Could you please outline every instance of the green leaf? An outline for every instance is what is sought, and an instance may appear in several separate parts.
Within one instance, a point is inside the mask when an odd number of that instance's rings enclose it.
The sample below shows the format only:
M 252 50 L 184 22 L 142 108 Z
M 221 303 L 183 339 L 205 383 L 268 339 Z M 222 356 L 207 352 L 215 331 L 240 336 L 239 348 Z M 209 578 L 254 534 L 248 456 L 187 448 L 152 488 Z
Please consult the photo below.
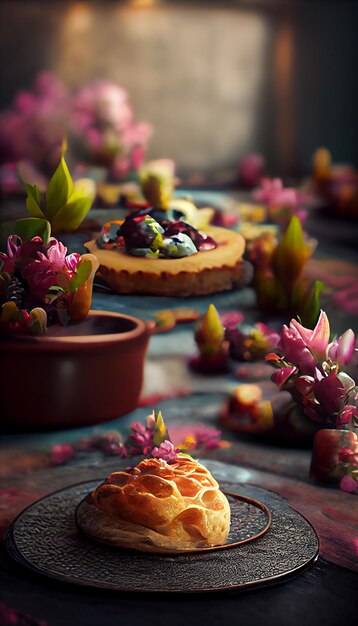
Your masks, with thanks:
M 301 306 L 298 305 L 297 311 L 301 318 L 303 325 L 313 329 L 317 322 L 321 308 L 320 303 L 320 294 L 324 287 L 324 284 L 320 281 L 316 280 L 306 292 L 302 294 L 301 299 Z
M 32 196 L 28 195 L 26 199 L 26 206 L 28 211 L 33 217 L 44 218 L 44 214 L 39 206 Z
M 301 273 L 312 251 L 309 245 L 305 241 L 301 223 L 297 216 L 293 216 L 273 255 L 273 270 L 275 275 L 285 287 L 291 289 L 292 285 Z
M 30 214 L 35 217 L 44 217 L 43 211 L 41 209 L 41 196 L 39 187 L 36 184 L 32 185 L 23 181 L 21 181 L 27 193 L 26 204 L 27 209 Z
M 92 266 L 91 262 L 89 260 L 85 260 L 77 266 L 76 273 L 74 277 L 69 281 L 69 290 L 72 292 L 76 291 L 79 288 L 85 283 L 91 274 Z
M 48 220 L 42 218 L 34 217 L 29 218 L 24 218 L 16 221 L 15 226 L 15 232 L 23 241 L 27 241 L 31 239 L 36 236 L 38 236 L 42 238 L 43 243 L 47 243 L 50 237 L 51 233 L 51 226 Z
M 70 198 L 67 202 L 56 214 L 51 221 L 53 232 L 57 232 L 61 231 L 70 232 L 76 230 L 83 221 L 91 207 L 95 197 L 96 192 L 95 183 L 89 179 L 80 179 L 74 183 L 74 190 Z
M 170 441 L 169 434 L 163 419 L 161 411 L 159 411 L 156 419 L 153 437 L 153 442 L 154 446 L 160 446 L 160 444 L 167 440 Z
M 74 184 L 66 163 L 64 157 L 62 156 L 60 163 L 52 177 L 46 191 L 46 208 L 47 214 L 51 222 L 55 216 L 66 204 L 72 195 L 74 188 Z
M 23 184 L 28 195 L 29 196 L 36 202 L 39 207 L 41 203 L 41 195 L 40 190 L 37 184 L 32 185 L 28 183 L 24 182 L 23 183 Z

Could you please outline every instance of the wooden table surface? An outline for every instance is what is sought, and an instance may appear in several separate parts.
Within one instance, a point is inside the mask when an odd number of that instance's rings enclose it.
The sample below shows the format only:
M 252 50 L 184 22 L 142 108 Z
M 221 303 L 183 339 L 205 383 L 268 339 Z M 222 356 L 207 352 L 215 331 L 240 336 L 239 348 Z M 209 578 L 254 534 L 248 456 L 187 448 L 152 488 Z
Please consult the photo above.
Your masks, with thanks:
M 33 575 L 14 564 L 2 547 L 0 554 L 0 603 L 54 626 L 128 625 L 202 623 L 208 626 L 220 624 L 313 625 L 337 626 L 352 619 L 358 608 L 358 498 L 332 487 L 319 486 L 309 481 L 310 450 L 260 441 L 225 429 L 218 418 L 234 382 L 232 378 L 216 377 L 210 381 L 189 371 L 186 357 L 195 349 L 191 325 L 152 338 L 146 366 L 146 379 L 142 400 L 145 405 L 125 417 L 97 427 L 40 432 L 3 428 L 0 446 L 0 529 L 3 534 L 11 522 L 24 508 L 42 496 L 77 482 L 103 477 L 116 468 L 116 459 L 98 451 L 82 453 L 67 463 L 53 466 L 50 454 L 51 446 L 57 443 L 70 443 L 96 432 L 104 433 L 114 429 L 126 434 L 132 421 L 142 421 L 152 408 L 161 408 L 169 427 L 202 423 L 222 429 L 224 438 L 232 445 L 214 451 L 200 450 L 197 455 L 235 465 L 237 478 L 241 483 L 256 485 L 278 493 L 295 509 L 311 522 L 320 540 L 320 556 L 315 564 L 295 578 L 273 586 L 246 593 L 221 593 L 178 597 L 95 592 L 57 583 Z M 94 293 L 93 307 L 132 313 L 144 317 L 154 310 L 169 308 L 169 299 L 124 297 Z M 227 310 L 237 307 L 244 311 L 246 318 L 258 319 L 252 291 L 247 289 L 240 293 L 197 299 L 184 303 L 204 312 L 211 301 Z M 347 264 L 354 276 L 357 254 L 349 244 L 352 229 L 343 224 L 345 259 L 341 257 L 341 246 L 335 247 L 332 226 L 323 221 L 325 249 L 330 251 L 329 263 L 335 258 Z M 336 310 L 337 333 L 352 325 L 352 317 Z M 320 219 L 311 220 L 312 234 L 319 228 Z M 150 406 L 150 392 L 157 396 L 157 402 Z M 334 313 L 334 306 L 327 300 L 327 308 Z M 325 272 L 322 263 L 318 270 Z

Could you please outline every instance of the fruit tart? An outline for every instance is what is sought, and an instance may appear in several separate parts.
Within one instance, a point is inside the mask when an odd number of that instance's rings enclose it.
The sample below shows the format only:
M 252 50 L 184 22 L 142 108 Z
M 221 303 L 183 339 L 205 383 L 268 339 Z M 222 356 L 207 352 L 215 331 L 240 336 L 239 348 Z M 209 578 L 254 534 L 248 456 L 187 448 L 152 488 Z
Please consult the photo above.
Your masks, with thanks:
M 246 263 L 242 259 L 246 242 L 239 233 L 221 227 L 207 226 L 204 233 L 189 222 L 185 213 L 178 209 L 160 209 L 148 207 L 131 212 L 123 221 L 118 220 L 106 224 L 99 238 L 86 243 L 87 249 L 96 256 L 99 262 L 99 274 L 115 292 L 125 294 L 136 293 L 143 294 L 180 297 L 202 295 L 243 287 L 248 279 Z

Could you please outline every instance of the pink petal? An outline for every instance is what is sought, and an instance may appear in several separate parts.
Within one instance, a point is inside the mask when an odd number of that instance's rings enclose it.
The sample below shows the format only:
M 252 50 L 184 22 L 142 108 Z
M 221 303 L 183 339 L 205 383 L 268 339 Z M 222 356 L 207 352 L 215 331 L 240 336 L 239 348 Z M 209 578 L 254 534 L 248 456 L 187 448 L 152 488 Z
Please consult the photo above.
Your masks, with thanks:
M 336 424 L 339 425 L 343 425 L 349 423 L 352 419 L 354 417 L 358 415 L 357 409 L 355 406 L 351 405 L 346 405 L 339 415 Z
M 339 339 L 332 342 L 328 348 L 328 356 L 332 361 L 337 362 L 339 366 L 347 365 L 351 360 L 353 356 L 355 350 L 356 340 L 355 334 L 352 329 L 348 329 L 345 333 L 340 336 Z
M 330 333 L 330 327 L 328 318 L 325 312 L 321 310 L 319 318 L 315 327 L 313 330 L 308 329 L 304 327 L 295 320 L 291 320 L 290 328 L 295 328 L 300 335 L 307 346 L 309 348 L 320 358 L 324 359 L 326 355 L 326 350 L 328 345 Z
M 294 383 L 297 390 L 304 396 L 305 396 L 310 393 L 313 389 L 315 384 L 315 381 L 313 377 L 309 376 L 300 376 L 300 377 L 296 379 Z
M 279 370 L 279 371 L 274 373 L 271 378 L 272 381 L 280 387 L 287 382 L 288 379 L 294 374 L 298 372 L 298 369 L 295 367 L 284 367 Z

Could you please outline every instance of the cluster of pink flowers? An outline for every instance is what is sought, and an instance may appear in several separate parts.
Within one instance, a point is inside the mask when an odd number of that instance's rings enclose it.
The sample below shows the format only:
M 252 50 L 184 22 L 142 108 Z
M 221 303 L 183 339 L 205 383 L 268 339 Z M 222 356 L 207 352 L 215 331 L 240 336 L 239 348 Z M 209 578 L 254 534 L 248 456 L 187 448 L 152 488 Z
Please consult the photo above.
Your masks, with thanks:
M 183 442 L 177 444 L 167 439 L 156 445 L 153 440 L 155 432 L 155 419 L 152 413 L 146 420 L 145 424 L 136 421 L 130 425 L 131 432 L 124 443 L 120 433 L 112 431 L 101 435 L 95 435 L 79 441 L 73 444 L 55 444 L 51 450 L 51 460 L 54 465 L 61 464 L 71 461 L 78 453 L 100 451 L 107 455 L 123 458 L 140 455 L 148 457 L 160 458 L 170 463 L 176 461 L 178 454 L 184 451 L 198 449 L 212 450 L 228 446 L 227 442 L 221 441 L 221 431 L 202 424 L 173 426 L 171 430 L 171 436 L 174 441 Z
M 9 163 L 21 160 L 29 160 L 41 171 L 52 171 L 57 165 L 60 159 L 62 142 L 67 132 L 70 113 L 70 101 L 67 89 L 56 77 L 49 73 L 41 73 L 36 76 L 34 91 L 21 91 L 17 93 L 12 108 L 4 111 L 0 116 L 0 152 L 2 161 Z
M 351 329 L 347 330 L 344 334 L 330 342 L 330 328 L 327 316 L 322 310 L 314 330 L 307 329 L 295 320 L 291 321 L 289 327 L 283 326 L 280 340 L 277 347 L 281 354 L 268 354 L 265 359 L 281 369 L 272 375 L 272 379 L 279 387 L 289 390 L 295 399 L 302 402 L 305 414 L 312 419 L 328 427 L 343 426 L 358 419 L 358 411 L 357 407 L 358 395 L 354 380 L 347 373 L 341 370 L 353 359 L 356 341 L 355 335 Z
M 72 102 L 71 130 L 74 141 L 83 157 L 84 161 L 109 166 L 111 174 L 115 179 L 124 179 L 133 171 L 137 171 L 142 164 L 147 143 L 152 130 L 146 122 L 135 122 L 132 109 L 129 104 L 127 92 L 118 85 L 102 80 L 98 80 L 86 86 L 75 95 Z
M 60 158 L 63 140 L 67 137 L 74 156 L 79 162 L 106 166 L 114 178 L 123 179 L 141 166 L 151 130 L 147 123 L 135 121 L 126 91 L 116 84 L 102 80 L 98 80 L 85 86 L 72 96 L 64 85 L 52 74 L 44 72 L 36 75 L 34 91 L 21 91 L 16 95 L 12 108 L 5 111 L 0 115 L 0 150 L 2 162 L 8 165 L 21 161 L 29 161 L 41 172 L 47 175 L 54 170 Z
M 302 208 L 302 204 L 307 198 L 297 189 L 290 187 L 284 187 L 282 180 L 278 178 L 270 179 L 264 177 L 261 181 L 261 186 L 252 193 L 254 200 L 267 206 L 269 216 L 272 221 L 279 224 L 285 229 L 289 222 L 292 215 L 297 215 L 303 225 L 307 215 L 307 211 Z
M 279 340 L 278 332 L 261 322 L 251 325 L 244 323 L 244 318 L 242 314 L 234 312 L 228 312 L 221 315 L 221 320 L 225 329 L 225 338 L 229 343 L 229 350 L 231 358 L 242 361 L 251 361 L 264 358 L 267 353 L 275 349 Z
M 45 297 L 51 287 L 59 284 L 59 273 L 67 280 L 74 276 L 81 255 L 76 253 L 67 255 L 67 248 L 52 236 L 45 245 L 39 235 L 24 243 L 17 235 L 11 235 L 7 242 L 7 254 L 0 251 L 0 259 L 3 263 L 2 270 L 12 277 L 16 276 L 26 285 L 25 296 L 29 304 L 38 303 L 44 304 Z

